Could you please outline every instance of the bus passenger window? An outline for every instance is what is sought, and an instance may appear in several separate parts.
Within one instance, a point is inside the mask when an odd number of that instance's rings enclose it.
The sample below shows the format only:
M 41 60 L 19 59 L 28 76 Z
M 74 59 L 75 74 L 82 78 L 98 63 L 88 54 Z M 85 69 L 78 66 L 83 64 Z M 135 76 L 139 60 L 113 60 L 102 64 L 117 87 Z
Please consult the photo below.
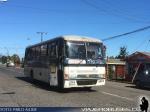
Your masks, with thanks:
M 41 48 L 41 56 L 47 56 L 47 43 L 46 45 L 42 45 Z
M 54 45 L 49 45 L 48 48 L 48 53 L 50 57 L 56 57 L 56 46 Z
M 31 51 L 31 56 L 32 58 L 35 57 L 36 53 L 35 55 L 35 48 L 32 48 Z
M 52 46 L 51 53 L 52 58 L 53 57 L 56 56 L 56 46 Z
M 31 60 L 31 56 L 32 52 L 31 49 L 28 49 L 26 55 L 26 57 L 28 61 Z
M 41 46 L 37 46 L 36 49 L 36 58 L 39 59 L 40 55 L 40 50 L 41 52 L 40 47 Z

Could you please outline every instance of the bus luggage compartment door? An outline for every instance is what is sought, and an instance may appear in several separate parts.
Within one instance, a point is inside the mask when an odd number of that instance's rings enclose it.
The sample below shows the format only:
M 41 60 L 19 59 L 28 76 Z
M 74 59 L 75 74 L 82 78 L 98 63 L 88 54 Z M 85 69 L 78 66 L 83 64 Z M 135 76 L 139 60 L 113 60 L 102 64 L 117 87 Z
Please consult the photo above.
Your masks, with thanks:
M 50 86 L 57 86 L 58 85 L 57 72 L 57 67 L 54 63 L 53 65 L 50 65 Z

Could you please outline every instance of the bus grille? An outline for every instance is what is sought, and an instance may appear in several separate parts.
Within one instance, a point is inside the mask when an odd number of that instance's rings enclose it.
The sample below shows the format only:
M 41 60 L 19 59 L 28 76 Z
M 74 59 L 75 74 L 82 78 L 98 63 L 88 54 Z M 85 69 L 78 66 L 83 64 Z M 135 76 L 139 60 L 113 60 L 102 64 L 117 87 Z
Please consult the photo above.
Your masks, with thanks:
M 78 77 L 76 78 L 99 78 L 99 75 L 97 74 L 92 74 L 88 75 L 90 74 L 82 75 L 84 74 L 80 74 L 76 76 Z
M 97 80 L 77 80 L 77 84 L 80 85 L 95 85 L 97 82 Z

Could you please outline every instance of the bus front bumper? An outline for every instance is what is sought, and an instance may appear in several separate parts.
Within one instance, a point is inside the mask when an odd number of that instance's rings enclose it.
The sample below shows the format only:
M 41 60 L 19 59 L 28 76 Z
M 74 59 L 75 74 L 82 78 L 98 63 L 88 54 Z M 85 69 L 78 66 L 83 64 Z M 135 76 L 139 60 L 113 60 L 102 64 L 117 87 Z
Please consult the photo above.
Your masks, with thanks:
M 89 87 L 98 86 L 105 85 L 105 79 L 74 79 L 76 80 L 71 79 L 69 80 L 64 80 L 64 88 L 68 88 L 79 87 Z

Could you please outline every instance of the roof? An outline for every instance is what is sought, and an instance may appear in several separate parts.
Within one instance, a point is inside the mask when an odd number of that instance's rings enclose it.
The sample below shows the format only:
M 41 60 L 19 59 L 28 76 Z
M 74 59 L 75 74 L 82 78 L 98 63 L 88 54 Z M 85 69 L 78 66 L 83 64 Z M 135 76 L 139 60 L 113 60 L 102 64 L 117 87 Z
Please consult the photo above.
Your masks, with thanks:
M 150 58 L 150 52 L 142 52 L 138 51 L 128 56 L 128 58 L 132 57 L 136 55 L 141 54 L 146 56 Z
M 150 52 L 139 52 L 145 55 L 150 56 Z
M 31 45 L 26 48 L 36 46 L 42 44 L 42 43 L 46 43 L 57 39 L 63 39 L 67 41 L 77 41 L 90 42 L 102 43 L 102 41 L 98 39 L 84 36 L 74 35 L 61 35 L 63 36 L 59 36 L 55 38 L 50 39 L 46 41 L 45 41 L 32 45 Z
M 84 36 L 72 35 L 62 35 L 64 36 L 59 36 L 65 39 L 63 40 L 72 41 L 79 41 L 92 42 L 96 42 L 101 43 L 102 41 L 98 39 Z
M 108 59 L 107 62 L 107 64 L 120 65 L 125 65 L 125 61 L 124 61 L 120 59 Z
M 127 62 L 132 62 L 133 64 L 133 62 L 137 63 L 135 62 L 146 63 L 150 63 L 150 52 L 140 52 L 138 51 L 128 56 L 126 59 Z

